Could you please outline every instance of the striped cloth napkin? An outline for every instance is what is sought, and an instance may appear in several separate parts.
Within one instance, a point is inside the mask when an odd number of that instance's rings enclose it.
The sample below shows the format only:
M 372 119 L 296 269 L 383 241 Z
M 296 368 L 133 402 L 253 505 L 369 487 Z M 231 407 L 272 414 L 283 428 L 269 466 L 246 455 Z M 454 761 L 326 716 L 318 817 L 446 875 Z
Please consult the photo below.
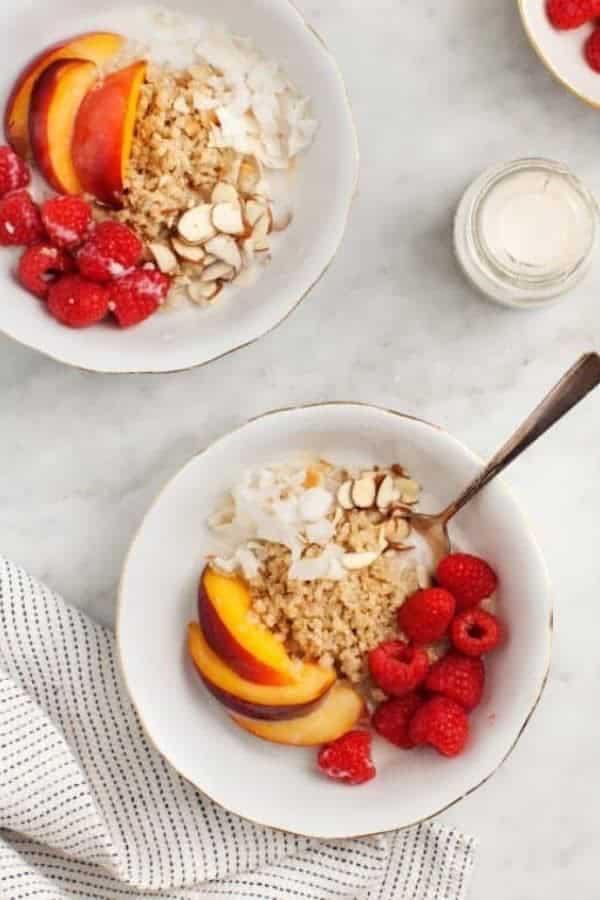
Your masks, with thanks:
M 113 635 L 64 602 L 16 566 L 0 557 L 0 899 L 5 900 L 126 900 L 133 897 L 142 900 L 324 900 L 462 900 L 466 897 L 473 864 L 473 840 L 459 833 L 431 824 L 384 836 L 346 841 L 316 841 L 256 826 L 217 807 L 176 774 L 148 742 L 126 694 L 116 661 Z

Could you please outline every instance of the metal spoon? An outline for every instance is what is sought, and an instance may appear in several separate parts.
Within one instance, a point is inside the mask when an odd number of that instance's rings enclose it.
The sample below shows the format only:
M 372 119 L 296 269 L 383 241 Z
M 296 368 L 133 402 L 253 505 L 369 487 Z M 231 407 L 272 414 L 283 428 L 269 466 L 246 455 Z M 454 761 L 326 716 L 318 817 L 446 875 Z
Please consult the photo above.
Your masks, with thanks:
M 600 383 L 600 354 L 589 353 L 582 356 L 578 361 L 561 379 L 490 461 L 480 474 L 467 486 L 460 496 L 439 513 L 432 515 L 413 513 L 406 516 L 413 528 L 427 540 L 431 548 L 435 562 L 449 553 L 451 548 L 447 527 L 450 520 L 497 475 Z

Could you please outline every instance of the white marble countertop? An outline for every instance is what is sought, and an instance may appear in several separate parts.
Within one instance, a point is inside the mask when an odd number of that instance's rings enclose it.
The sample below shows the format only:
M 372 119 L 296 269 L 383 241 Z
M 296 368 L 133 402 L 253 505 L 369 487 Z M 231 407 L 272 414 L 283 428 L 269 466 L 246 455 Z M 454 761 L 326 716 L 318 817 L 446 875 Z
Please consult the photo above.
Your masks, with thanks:
M 511 312 L 484 302 L 467 286 L 455 265 L 451 245 L 451 217 L 464 185 L 489 164 L 535 154 L 566 161 L 600 195 L 600 115 L 565 92 L 543 69 L 526 43 L 514 3 L 489 0 L 410 4 L 380 0 L 304 0 L 306 16 L 328 40 L 346 75 L 363 147 L 361 184 L 344 246 L 327 276 L 287 322 L 265 339 L 206 368 L 170 376 L 100 376 L 67 369 L 0 337 L 0 549 L 101 621 L 112 624 L 117 579 L 131 533 L 158 487 L 200 446 L 248 417 L 276 406 L 326 399 L 358 399 L 395 407 L 442 424 L 482 454 L 490 454 L 582 351 L 598 345 L 600 338 L 600 263 L 567 302 L 540 313 Z M 597 836 L 600 831 L 600 800 L 596 789 L 600 741 L 596 683 L 600 675 L 595 628 L 600 625 L 595 555 L 599 534 L 596 511 L 600 504 L 600 392 L 575 411 L 510 470 L 508 478 L 529 511 L 555 580 L 558 609 L 554 669 L 544 700 L 512 758 L 490 782 L 444 817 L 480 838 L 481 846 L 472 897 L 493 900 L 598 896 Z

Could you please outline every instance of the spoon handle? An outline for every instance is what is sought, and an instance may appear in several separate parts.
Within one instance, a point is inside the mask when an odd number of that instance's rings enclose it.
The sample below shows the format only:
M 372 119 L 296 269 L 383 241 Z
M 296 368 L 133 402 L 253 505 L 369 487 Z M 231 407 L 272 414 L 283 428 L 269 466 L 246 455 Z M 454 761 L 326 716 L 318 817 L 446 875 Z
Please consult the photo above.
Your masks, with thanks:
M 566 373 L 490 461 L 484 469 L 453 503 L 444 510 L 442 517 L 445 524 L 487 484 L 544 433 L 600 383 L 600 355 L 594 352 L 585 354 Z

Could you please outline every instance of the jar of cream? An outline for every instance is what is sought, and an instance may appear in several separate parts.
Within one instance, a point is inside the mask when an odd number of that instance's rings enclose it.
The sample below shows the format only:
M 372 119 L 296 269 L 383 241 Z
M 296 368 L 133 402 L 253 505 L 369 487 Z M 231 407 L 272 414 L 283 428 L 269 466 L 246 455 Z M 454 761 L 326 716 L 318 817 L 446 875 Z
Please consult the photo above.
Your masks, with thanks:
M 582 279 L 590 265 L 599 234 L 599 214 L 595 199 L 583 184 L 563 165 L 552 161 L 532 158 L 519 160 L 484 172 L 466 191 L 456 213 L 454 233 L 455 251 L 460 264 L 471 282 L 488 297 L 502 304 L 525 309 L 540 308 L 565 293 Z

